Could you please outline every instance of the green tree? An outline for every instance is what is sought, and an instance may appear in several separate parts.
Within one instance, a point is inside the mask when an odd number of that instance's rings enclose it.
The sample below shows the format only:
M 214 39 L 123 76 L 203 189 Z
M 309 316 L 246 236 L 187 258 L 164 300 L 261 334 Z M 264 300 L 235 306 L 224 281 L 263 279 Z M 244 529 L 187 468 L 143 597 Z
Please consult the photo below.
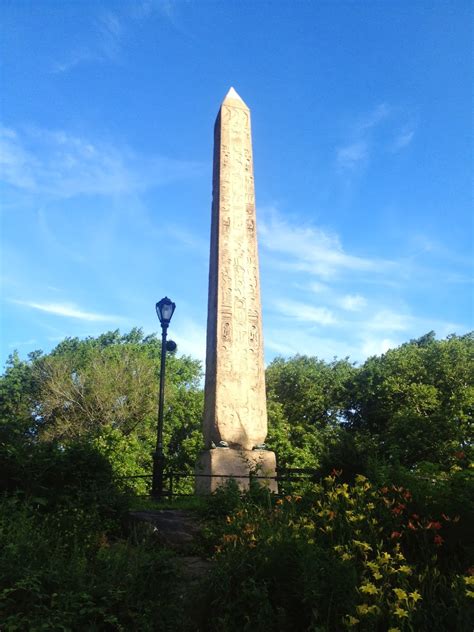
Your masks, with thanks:
M 352 386 L 351 398 L 346 414 L 352 428 L 357 431 L 366 431 L 377 440 L 381 452 L 391 461 L 397 461 L 409 467 L 423 461 L 449 465 L 456 453 L 471 448 L 473 437 L 474 386 L 474 337 L 472 333 L 462 336 L 453 335 L 444 340 L 436 340 L 433 331 L 426 335 L 387 352 L 383 356 L 369 358 L 355 375 Z
M 155 335 L 145 337 L 140 329 L 135 329 L 122 336 L 118 330 L 105 333 L 96 338 L 67 338 L 47 355 L 35 353 L 24 363 L 15 354 L 10 360 L 5 373 L 0 380 L 2 424 L 4 434 L 13 432 L 22 437 L 23 444 L 48 441 L 65 446 L 79 441 L 88 443 L 107 456 L 116 472 L 124 476 L 150 472 L 152 452 L 155 444 L 161 343 Z M 164 418 L 164 436 L 169 465 L 174 469 L 193 467 L 200 446 L 202 413 L 201 367 L 199 362 L 188 357 L 168 353 Z
M 328 363 L 313 357 L 298 355 L 288 360 L 277 358 L 268 366 L 266 374 L 269 423 L 268 444 L 276 451 L 280 464 L 297 467 L 318 467 L 327 445 L 336 441 L 340 431 L 341 416 L 347 405 L 348 395 L 348 386 L 356 371 L 353 365 L 347 360 L 338 360 Z

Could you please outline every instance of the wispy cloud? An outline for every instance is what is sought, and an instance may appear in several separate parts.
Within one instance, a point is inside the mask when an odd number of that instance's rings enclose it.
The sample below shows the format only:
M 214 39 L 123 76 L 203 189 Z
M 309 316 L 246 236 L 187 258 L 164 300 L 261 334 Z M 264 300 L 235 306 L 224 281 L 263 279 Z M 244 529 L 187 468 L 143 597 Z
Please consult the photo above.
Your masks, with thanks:
M 118 316 L 86 311 L 80 308 L 76 305 L 72 303 L 41 303 L 30 301 L 12 300 L 10 302 L 54 315 L 86 321 L 95 322 L 120 322 L 124 319 Z
M 9 348 L 14 349 L 24 346 L 30 347 L 36 344 L 37 340 L 33 338 L 28 340 L 22 341 L 17 341 L 9 343 L 8 346 Z
M 295 271 L 309 272 L 324 279 L 334 278 L 341 270 L 381 272 L 391 266 L 391 262 L 381 260 L 364 258 L 346 253 L 337 235 L 313 226 L 303 227 L 292 225 L 272 209 L 270 212 L 262 213 L 259 226 L 260 244 L 267 250 L 283 255 L 284 266 Z
M 385 103 L 381 103 L 354 123 L 348 132 L 346 141 L 336 147 L 336 165 L 340 171 L 353 171 L 367 166 L 374 152 L 378 151 L 382 153 L 396 153 L 409 145 L 413 140 L 415 132 L 414 124 L 402 124 L 406 114 L 399 109 Z M 393 140 L 388 141 L 387 135 Z M 395 129 L 399 130 L 395 134 Z
M 328 309 L 324 307 L 315 307 L 312 305 L 292 300 L 285 301 L 275 301 L 275 307 L 283 316 L 299 321 L 324 325 L 330 325 L 335 324 L 336 320 L 333 313 Z
M 416 338 L 433 329 L 441 338 L 453 332 L 465 331 L 466 327 L 461 324 L 432 318 L 415 312 L 408 298 L 417 284 L 425 284 L 428 278 L 439 278 L 438 268 L 426 267 L 421 275 L 419 262 L 391 261 L 375 257 L 356 256 L 346 249 L 338 235 L 312 225 L 301 226 L 297 217 L 283 219 L 275 209 L 259 209 L 262 262 L 262 286 L 264 290 L 264 306 L 268 305 L 270 326 L 265 333 L 265 345 L 269 352 L 290 355 L 296 353 L 313 354 L 326 359 L 349 356 L 352 360 L 362 361 L 368 356 L 382 353 L 412 338 Z M 282 276 L 284 272 L 285 300 L 281 298 Z
M 173 337 L 176 341 L 178 345 L 178 350 L 180 354 L 190 355 L 204 363 L 206 352 L 206 330 L 203 325 L 190 318 L 181 318 L 174 326 L 174 332 Z
M 178 31 L 185 34 L 185 31 L 177 19 L 176 2 L 172 0 L 144 0 L 140 2 L 126 3 L 115 11 L 104 10 L 91 20 L 87 41 L 67 52 L 63 53 L 60 60 L 52 63 L 51 72 L 57 74 L 68 72 L 83 64 L 90 63 L 118 63 L 125 57 L 124 52 L 128 36 L 133 29 L 138 27 L 141 23 L 155 15 L 161 17 Z
M 209 254 L 209 244 L 207 240 L 194 233 L 192 233 L 184 228 L 176 225 L 167 225 L 166 230 L 167 234 L 181 244 L 188 250 L 194 251 L 200 255 L 207 257 Z
M 383 354 L 387 352 L 389 349 L 394 348 L 398 346 L 397 342 L 389 338 L 378 338 L 372 337 L 362 342 L 361 347 L 361 356 L 365 358 L 366 357 Z
M 366 115 L 363 116 L 360 122 L 356 124 L 356 128 L 360 134 L 369 130 L 377 126 L 386 119 L 392 114 L 393 108 L 386 103 L 379 104 L 371 111 Z
M 387 332 L 401 331 L 405 331 L 409 330 L 412 319 L 410 315 L 402 313 L 398 313 L 388 309 L 381 309 L 374 314 L 370 319 L 365 322 L 365 330 L 375 330 Z
M 337 150 L 337 162 L 339 167 L 347 169 L 352 169 L 358 165 L 367 161 L 369 154 L 369 147 L 367 141 L 363 140 L 359 140 L 346 146 L 339 147 Z
M 353 312 L 359 311 L 365 307 L 367 303 L 366 299 L 360 295 L 349 295 L 351 294 L 343 296 L 340 300 L 340 304 L 343 309 L 350 311 L 355 311 Z
M 325 284 L 318 281 L 311 281 L 308 287 L 311 291 L 315 293 L 323 293 L 328 291 L 329 289 L 328 285 Z
M 78 47 L 65 54 L 61 61 L 57 61 L 53 64 L 51 69 L 53 73 L 62 73 L 67 72 L 84 63 L 95 62 L 108 62 L 117 60 L 121 50 L 123 37 L 125 32 L 125 27 L 123 22 L 119 15 L 109 10 L 100 14 L 92 21 L 88 41 Z
M 0 153 L 1 179 L 12 186 L 32 192 L 64 198 L 80 195 L 116 195 L 139 192 L 162 185 L 167 182 L 193 177 L 202 173 L 203 165 L 196 162 L 175 160 L 167 157 L 154 155 L 148 156 L 140 155 L 126 147 L 119 147 L 109 143 L 82 138 L 63 131 L 54 131 L 36 128 L 22 131 L 0 128 Z
M 371 140 L 375 129 L 391 115 L 391 107 L 385 103 L 381 103 L 355 123 L 349 133 L 349 140 L 336 148 L 336 161 L 337 165 L 340 170 L 353 170 L 357 168 L 365 166 L 369 161 L 371 148 Z
M 399 133 L 394 140 L 391 147 L 391 151 L 395 153 L 401 150 L 410 145 L 413 139 L 416 131 L 412 128 L 404 127 Z

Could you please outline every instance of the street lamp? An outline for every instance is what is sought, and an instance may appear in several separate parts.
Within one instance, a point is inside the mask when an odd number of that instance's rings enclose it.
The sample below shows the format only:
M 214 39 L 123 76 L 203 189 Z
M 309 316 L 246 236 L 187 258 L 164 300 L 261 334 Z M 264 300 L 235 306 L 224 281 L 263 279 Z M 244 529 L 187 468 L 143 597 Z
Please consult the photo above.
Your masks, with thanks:
M 163 452 L 163 419 L 164 397 L 165 372 L 167 344 L 166 342 L 167 330 L 176 306 L 168 297 L 165 297 L 156 304 L 156 312 L 161 324 L 162 331 L 161 350 L 160 376 L 157 433 L 156 449 L 153 455 L 153 468 L 152 491 L 152 496 L 158 500 L 162 499 L 163 493 L 163 479 L 165 459 Z M 170 347 L 170 351 L 177 346 L 173 343 Z

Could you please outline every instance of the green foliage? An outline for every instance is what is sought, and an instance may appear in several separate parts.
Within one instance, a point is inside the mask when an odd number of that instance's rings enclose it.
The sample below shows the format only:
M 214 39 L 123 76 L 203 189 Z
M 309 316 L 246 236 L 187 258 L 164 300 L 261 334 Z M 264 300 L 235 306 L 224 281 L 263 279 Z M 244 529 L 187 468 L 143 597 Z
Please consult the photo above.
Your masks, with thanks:
M 123 336 L 118 330 L 83 340 L 68 337 L 49 354 L 33 353 L 25 363 L 14 354 L 10 359 L 4 375 L 0 379 L 0 437 L 3 451 L 10 453 L 9 462 L 25 463 L 38 442 L 50 442 L 63 446 L 80 443 L 91 446 L 107 458 L 116 476 L 126 477 L 151 474 L 151 453 L 155 450 L 161 343 L 154 335 L 144 337 L 140 329 L 134 329 Z M 200 363 L 190 358 L 167 354 L 164 424 L 164 437 L 168 468 L 191 472 L 202 444 L 201 431 L 203 396 L 200 386 L 201 372 Z M 142 493 L 147 489 L 144 479 L 135 478 L 136 491 Z
M 357 370 L 346 360 L 327 363 L 316 358 L 298 355 L 288 361 L 278 357 L 269 366 L 266 373 L 269 427 L 267 443 L 278 455 L 280 464 L 289 467 L 319 467 L 325 445 L 337 436 L 342 412 L 346 406 L 348 385 Z
M 469 630 L 473 627 L 467 602 L 474 596 L 472 570 L 474 564 L 470 528 L 474 520 L 472 453 L 472 415 L 474 407 L 474 335 L 438 340 L 430 333 L 355 367 L 346 360 L 328 363 L 304 356 L 275 360 L 267 369 L 269 428 L 267 444 L 277 452 L 279 466 L 316 468 L 321 481 L 293 485 L 293 494 L 277 501 L 266 489 L 254 484 L 243 495 L 233 481 L 208 499 L 194 499 L 193 505 L 207 525 L 203 544 L 217 554 L 208 581 L 193 588 L 180 576 L 174 555 L 142 533 L 127 527 L 127 508 L 139 502 L 130 493 L 147 493 L 147 484 L 141 475 L 150 473 L 155 440 L 160 341 L 135 329 L 125 335 L 115 331 L 84 340 L 66 339 L 47 355 L 35 351 L 25 362 L 13 353 L 0 380 L 0 533 L 3 552 L 0 562 L 0 609 L 4 630 L 168 630 L 337 631 L 347 629 L 416 631 Z M 199 362 L 169 354 L 167 364 L 164 435 L 167 464 L 175 470 L 191 472 L 202 444 L 201 427 L 203 397 Z M 182 490 L 191 491 L 192 482 L 183 478 Z
M 350 475 L 385 464 L 412 467 L 422 462 L 437 463 L 448 469 L 455 461 L 455 454 L 460 451 L 471 452 L 473 443 L 474 380 L 474 335 L 452 336 L 438 342 L 432 332 L 381 355 L 370 358 L 358 369 L 345 360 L 327 363 L 316 358 L 297 356 L 287 361 L 277 357 L 267 369 L 269 433 L 267 443 L 277 453 L 280 465 L 296 467 L 340 467 Z
M 357 373 L 351 387 L 351 394 L 346 413 L 352 427 L 357 430 L 364 429 L 376 438 L 381 451 L 391 462 L 399 462 L 410 467 L 424 461 L 442 464 L 447 467 L 452 463 L 457 451 L 470 449 L 473 443 L 474 379 L 474 335 L 450 336 L 445 340 L 437 341 L 429 334 L 388 352 L 382 356 L 369 358 Z
M 329 476 L 302 495 L 287 496 L 268 506 L 244 495 L 239 504 L 235 504 L 235 489 L 221 489 L 219 496 L 223 503 L 234 507 L 230 514 L 219 522 L 219 540 L 215 550 L 215 564 L 204 588 L 204 595 L 199 594 L 198 629 L 223 632 L 236 630 L 289 631 L 317 630 L 321 632 L 348 629 L 367 630 L 415 630 L 434 632 L 454 629 L 465 632 L 471 629 L 469 602 L 473 579 L 469 572 L 468 537 L 462 530 L 463 518 L 429 513 L 434 509 L 425 505 L 428 513 L 420 514 L 420 499 L 402 486 L 375 488 L 366 477 L 358 476 L 352 486 L 339 482 L 335 476 Z M 458 548 L 449 547 L 447 539 L 458 542 Z
M 70 525 L 76 536 L 73 540 L 62 524 L 62 518 L 56 509 L 46 517 L 37 513 L 34 504 L 15 498 L 3 499 L 0 508 L 0 534 L 3 550 L 0 560 L 0 609 L 3 629 L 7 632 L 19 631 L 62 630 L 68 631 L 91 630 L 178 630 L 183 619 L 179 593 L 179 577 L 172 553 L 157 547 L 155 543 L 137 533 L 129 535 L 128 539 L 112 539 L 103 526 L 95 528 L 84 520 L 87 512 L 70 508 Z M 88 537 L 77 538 L 82 529 Z M 94 505 L 89 505 L 87 511 L 94 511 Z

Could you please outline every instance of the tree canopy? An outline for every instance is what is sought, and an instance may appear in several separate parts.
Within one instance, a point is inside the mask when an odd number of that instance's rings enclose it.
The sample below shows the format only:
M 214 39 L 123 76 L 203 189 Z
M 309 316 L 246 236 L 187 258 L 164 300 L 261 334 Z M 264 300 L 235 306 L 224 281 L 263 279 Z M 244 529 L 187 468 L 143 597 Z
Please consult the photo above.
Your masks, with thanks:
M 278 357 L 268 366 L 266 374 L 269 423 L 267 445 L 276 452 L 279 464 L 288 467 L 323 467 L 337 464 L 354 473 L 365 469 L 370 459 L 412 468 L 423 462 L 431 462 L 448 469 L 456 460 L 456 455 L 468 453 L 472 448 L 474 397 L 474 335 L 452 336 L 438 341 L 432 332 L 381 355 L 370 357 L 359 367 L 346 359 L 329 362 L 300 354 L 288 359 Z M 149 473 L 155 440 L 161 341 L 154 335 L 146 336 L 136 327 L 124 335 L 117 330 L 84 339 L 67 338 L 46 355 L 37 350 L 22 361 L 15 352 L 10 358 L 4 374 L 0 379 L 0 430 L 4 446 L 27 445 L 50 442 L 63 446 L 86 441 L 107 456 L 121 475 Z M 202 443 L 201 429 L 203 400 L 201 364 L 192 358 L 168 353 L 165 401 L 165 449 L 169 465 L 176 470 L 192 470 Z
M 0 381 L 0 409 L 2 434 L 11 441 L 15 437 L 37 442 L 49 441 L 63 446 L 79 441 L 91 443 L 110 458 L 117 471 L 124 475 L 128 474 L 149 473 L 156 432 L 159 365 L 161 342 L 155 335 L 145 337 L 140 329 L 134 329 L 123 336 L 118 330 L 106 333 L 96 338 L 67 338 L 48 354 L 35 352 L 24 362 L 15 353 L 10 357 L 5 373 Z M 168 353 L 165 401 L 165 439 L 169 463 L 176 469 L 193 467 L 201 439 L 202 394 L 200 362 L 185 356 L 180 357 Z

